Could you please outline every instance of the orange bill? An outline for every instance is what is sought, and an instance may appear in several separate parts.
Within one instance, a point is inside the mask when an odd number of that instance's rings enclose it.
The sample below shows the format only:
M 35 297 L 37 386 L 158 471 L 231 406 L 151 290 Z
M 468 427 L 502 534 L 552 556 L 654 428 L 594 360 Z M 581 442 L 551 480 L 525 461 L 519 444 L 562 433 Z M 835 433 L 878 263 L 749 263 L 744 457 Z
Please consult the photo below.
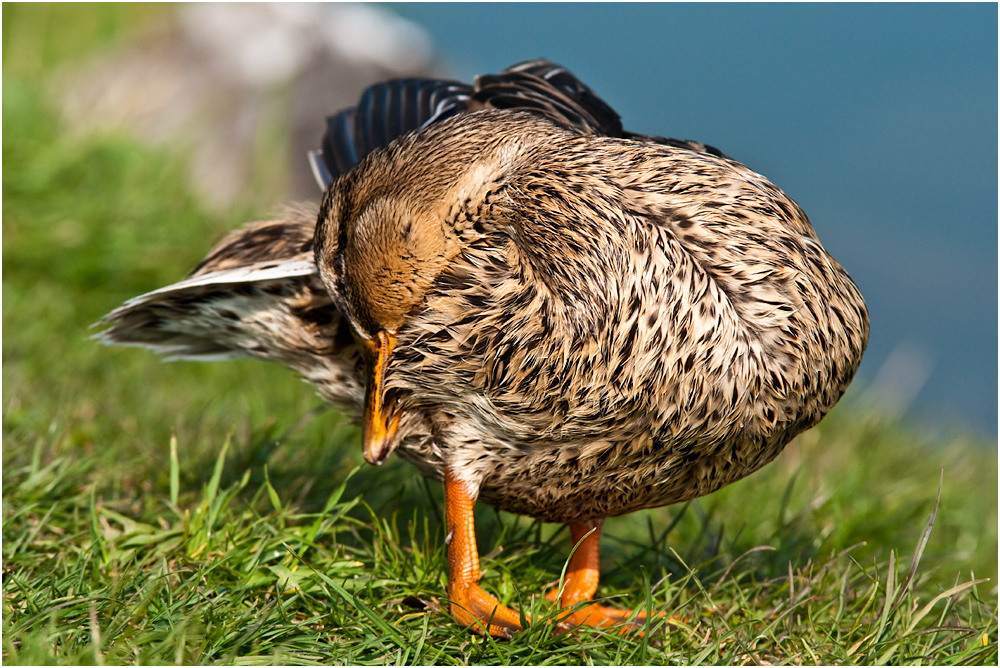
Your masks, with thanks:
M 388 367 L 390 357 L 395 345 L 395 337 L 383 330 L 379 330 L 373 339 L 367 340 L 358 337 L 358 342 L 366 361 L 369 373 L 366 391 L 362 433 L 365 460 L 370 464 L 379 465 L 383 463 L 395 447 L 394 438 L 400 415 L 387 412 L 384 400 L 385 373 Z

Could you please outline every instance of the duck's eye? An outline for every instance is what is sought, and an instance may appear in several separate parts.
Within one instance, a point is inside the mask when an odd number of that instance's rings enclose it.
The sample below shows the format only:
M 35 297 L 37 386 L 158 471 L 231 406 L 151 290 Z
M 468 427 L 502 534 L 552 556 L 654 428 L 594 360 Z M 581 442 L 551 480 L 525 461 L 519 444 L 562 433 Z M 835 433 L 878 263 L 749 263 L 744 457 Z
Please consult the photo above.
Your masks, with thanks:
M 344 268 L 344 264 L 342 255 L 338 254 L 334 256 L 332 263 L 332 268 L 334 273 L 338 278 L 343 276 Z

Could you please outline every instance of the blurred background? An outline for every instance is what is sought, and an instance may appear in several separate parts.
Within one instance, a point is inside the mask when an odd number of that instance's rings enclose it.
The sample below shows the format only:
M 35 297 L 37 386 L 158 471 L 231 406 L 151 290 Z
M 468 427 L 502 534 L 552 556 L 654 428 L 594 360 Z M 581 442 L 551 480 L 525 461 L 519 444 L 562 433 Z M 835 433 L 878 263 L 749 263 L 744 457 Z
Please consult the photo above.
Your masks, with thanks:
M 4 10 L 4 199 L 32 173 L 19 174 L 19 185 L 6 178 L 27 154 L 37 157 L 41 145 L 16 143 L 32 132 L 44 133 L 33 91 L 39 86 L 70 137 L 125 132 L 163 150 L 185 152 L 195 208 L 202 207 L 216 216 L 202 236 L 169 241 L 195 261 L 226 228 L 267 215 L 284 199 L 319 198 L 303 155 L 319 144 L 324 116 L 354 102 L 363 87 L 380 79 L 417 74 L 468 80 L 528 58 L 545 57 L 566 66 L 618 111 L 627 129 L 711 143 L 775 182 L 805 208 L 827 249 L 846 267 L 865 295 L 872 317 L 871 342 L 852 394 L 855 401 L 892 417 L 904 416 L 931 431 L 967 431 L 992 440 L 997 436 L 997 6 L 990 4 L 697 4 L 399 4 L 378 5 L 191 5 L 118 8 L 87 6 L 71 15 L 44 8 Z M 38 229 L 27 227 L 15 207 L 4 215 L 4 296 L 18 298 L 7 278 L 13 272 L 50 272 L 52 249 L 75 253 L 125 242 L 112 218 L 101 233 L 60 218 Z M 189 269 L 172 249 L 161 256 L 147 238 L 121 267 L 92 262 L 88 295 L 133 285 L 147 291 Z M 141 202 L 135 210 L 116 208 L 123 219 L 140 220 Z M 117 304 L 97 301 L 96 316 Z M 75 187 L 102 188 L 75 176 Z M 13 123 L 32 117 L 31 131 Z M 49 146 L 53 156 L 70 150 L 65 146 Z M 13 314 L 4 306 L 5 329 Z M 32 39 L 46 47 L 23 48 Z

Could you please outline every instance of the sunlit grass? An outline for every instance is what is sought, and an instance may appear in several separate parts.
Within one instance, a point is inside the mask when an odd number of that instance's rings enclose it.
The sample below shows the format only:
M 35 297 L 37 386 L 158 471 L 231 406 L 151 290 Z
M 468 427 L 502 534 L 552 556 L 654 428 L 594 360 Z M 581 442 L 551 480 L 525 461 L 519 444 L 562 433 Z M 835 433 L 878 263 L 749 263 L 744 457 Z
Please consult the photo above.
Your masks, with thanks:
M 482 508 L 479 516 L 485 587 L 539 621 L 508 643 L 479 638 L 456 626 L 444 612 L 446 563 L 437 487 L 426 485 L 403 465 L 349 472 L 346 464 L 300 465 L 310 472 L 298 485 L 276 482 L 269 469 L 286 469 L 301 448 L 315 458 L 323 448 L 301 427 L 255 466 L 255 444 L 221 438 L 202 447 L 219 453 L 214 463 L 184 443 L 162 443 L 151 461 L 133 467 L 162 470 L 147 491 L 115 491 L 99 455 L 55 456 L 8 441 L 4 467 L 4 655 L 7 663 L 198 663 L 205 662 L 543 664 L 612 663 L 991 663 L 996 659 L 995 584 L 975 577 L 995 573 L 995 555 L 962 555 L 941 538 L 970 504 L 942 503 L 928 534 L 938 481 L 914 486 L 909 503 L 929 510 L 920 521 L 905 515 L 889 529 L 884 518 L 898 499 L 880 503 L 871 492 L 838 488 L 843 469 L 816 470 L 826 433 L 796 456 L 798 470 L 825 474 L 825 483 L 803 495 L 791 488 L 797 472 L 783 460 L 750 479 L 688 506 L 644 513 L 609 522 L 602 596 L 613 597 L 614 604 L 662 612 L 674 619 L 672 631 L 647 638 L 589 630 L 557 636 L 548 621 L 560 614 L 540 596 L 559 576 L 570 547 L 567 532 Z M 842 545 L 832 538 L 841 516 L 861 511 L 857 525 L 873 527 L 866 544 Z M 875 476 L 887 473 L 877 459 L 856 450 L 855 464 Z M 946 485 L 976 480 L 974 469 L 945 476 Z M 753 524 L 739 525 L 740 508 L 758 518 Z M 919 466 L 898 473 L 919 478 Z
M 4 663 L 405 663 L 422 664 L 895 663 L 980 664 L 997 662 L 997 449 L 959 435 L 933 438 L 879 418 L 877 409 L 848 402 L 761 472 L 702 500 L 607 521 L 602 550 L 604 580 L 598 593 L 612 605 L 653 610 L 674 618 L 671 631 L 643 636 L 588 630 L 560 636 L 548 622 L 560 614 L 540 595 L 558 580 L 571 547 L 567 530 L 478 508 L 484 588 L 539 621 L 507 643 L 473 636 L 448 617 L 440 489 L 397 460 L 378 468 L 362 466 L 357 430 L 321 404 L 291 373 L 256 362 L 164 364 L 146 351 L 103 348 L 90 340 L 90 325 L 123 300 L 180 278 L 222 232 L 267 209 L 208 214 L 188 188 L 184 155 L 149 148 L 126 135 L 78 136 L 57 116 L 45 72 L 128 32 L 134 7 L 104 8 L 87 24 L 70 6 L 4 7 L 3 188 L 3 652 Z M 82 33 L 55 46 L 56 26 L 79 20 Z

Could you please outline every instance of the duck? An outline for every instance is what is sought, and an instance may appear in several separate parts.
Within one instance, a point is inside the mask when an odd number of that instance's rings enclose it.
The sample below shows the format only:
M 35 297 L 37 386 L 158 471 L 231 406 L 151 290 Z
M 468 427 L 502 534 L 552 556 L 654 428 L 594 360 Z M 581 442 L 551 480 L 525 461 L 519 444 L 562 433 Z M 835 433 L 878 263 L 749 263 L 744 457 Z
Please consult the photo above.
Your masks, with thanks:
M 793 437 L 815 425 L 840 399 L 858 369 L 869 335 L 869 319 L 863 296 L 844 268 L 825 250 L 803 209 L 769 180 L 708 144 L 627 132 L 616 112 L 564 67 L 534 59 L 467 83 L 407 78 L 367 88 L 357 106 L 329 117 L 320 150 L 309 156 L 324 193 L 320 204 L 286 208 L 273 220 L 253 223 L 221 240 L 186 279 L 128 302 L 105 317 L 104 343 L 147 346 L 176 358 L 213 359 L 248 356 L 289 366 L 317 388 L 320 395 L 360 421 L 363 458 L 376 466 L 395 453 L 444 485 L 450 613 L 459 624 L 499 638 L 510 638 L 532 620 L 480 588 L 474 512 L 478 504 L 569 527 L 574 546 L 561 586 L 546 595 L 569 611 L 560 626 L 641 626 L 647 615 L 594 602 L 599 582 L 599 538 L 605 519 L 704 496 L 747 476 L 774 459 Z

